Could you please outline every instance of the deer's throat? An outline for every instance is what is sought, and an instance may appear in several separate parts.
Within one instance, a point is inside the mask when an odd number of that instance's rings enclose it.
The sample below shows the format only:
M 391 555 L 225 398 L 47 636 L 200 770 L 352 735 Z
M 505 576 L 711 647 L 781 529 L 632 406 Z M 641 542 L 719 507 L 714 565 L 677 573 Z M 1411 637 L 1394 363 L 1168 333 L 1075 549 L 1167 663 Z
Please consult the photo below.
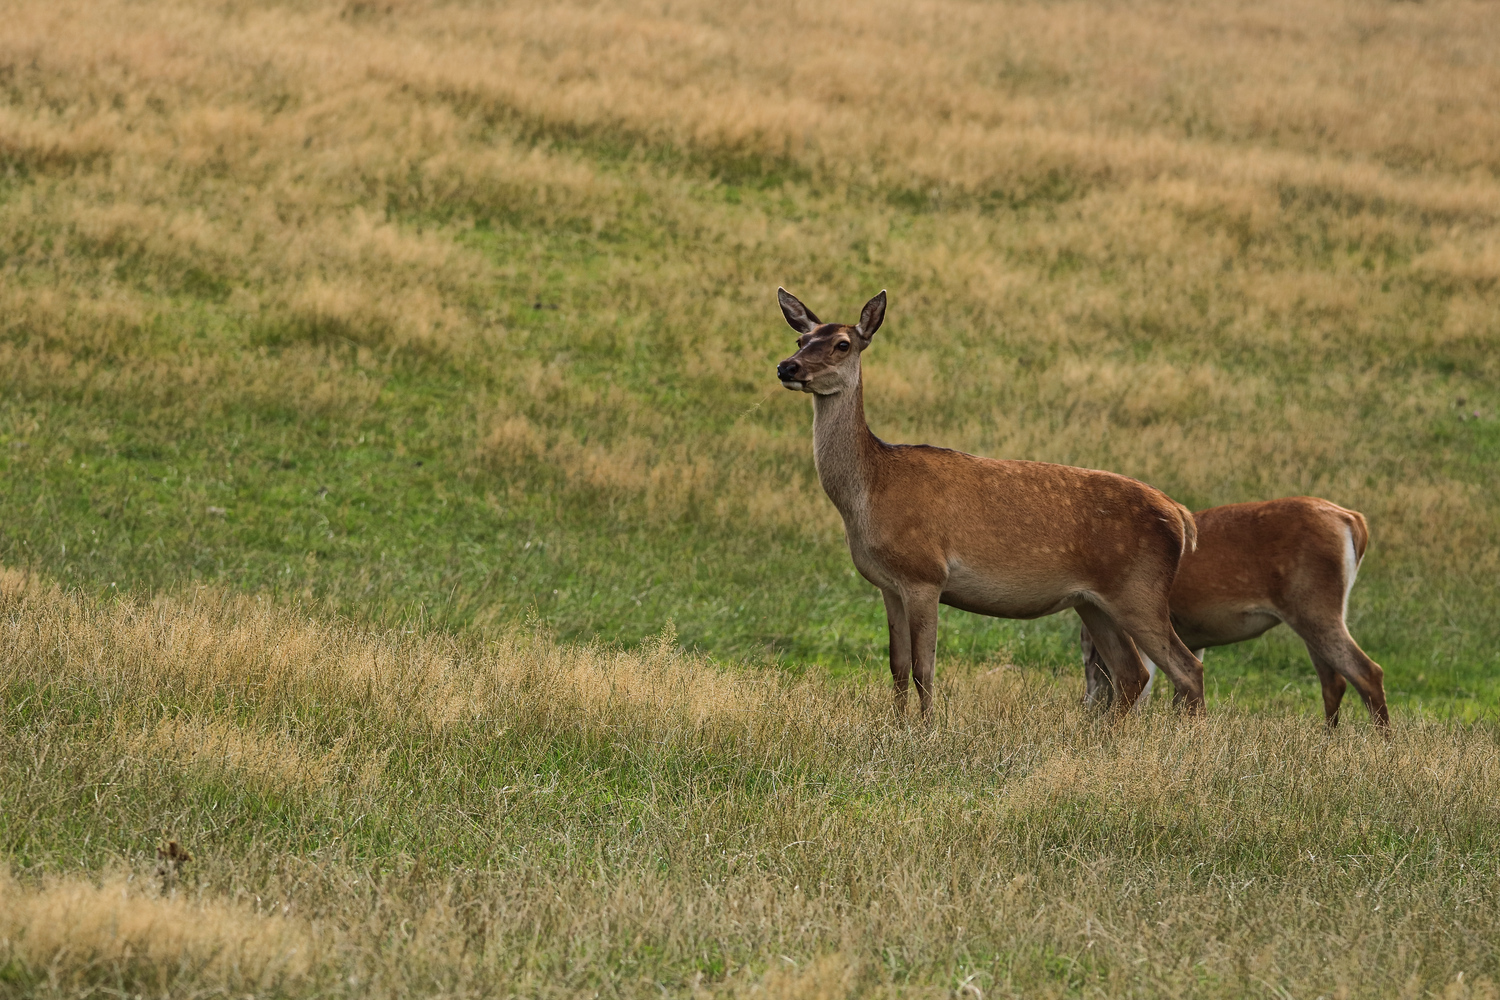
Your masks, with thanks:
M 872 438 L 864 416 L 861 384 L 855 390 L 814 397 L 814 459 L 820 483 L 848 525 L 851 520 L 862 521 L 868 512 L 872 457 L 870 453 Z

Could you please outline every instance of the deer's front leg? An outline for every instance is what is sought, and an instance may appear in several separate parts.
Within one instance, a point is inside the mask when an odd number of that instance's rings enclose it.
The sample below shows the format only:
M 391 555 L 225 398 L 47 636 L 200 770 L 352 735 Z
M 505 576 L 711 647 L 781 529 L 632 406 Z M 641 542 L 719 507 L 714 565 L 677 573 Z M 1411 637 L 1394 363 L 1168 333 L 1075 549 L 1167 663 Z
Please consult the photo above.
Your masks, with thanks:
M 904 715 L 906 710 L 908 686 L 912 670 L 912 648 L 911 635 L 907 617 L 900 594 L 896 591 L 882 590 L 888 622 L 890 667 L 892 673 L 895 711 L 898 716 Z
M 937 587 L 910 588 L 902 595 L 909 627 L 915 682 L 924 719 L 931 716 L 940 591 Z

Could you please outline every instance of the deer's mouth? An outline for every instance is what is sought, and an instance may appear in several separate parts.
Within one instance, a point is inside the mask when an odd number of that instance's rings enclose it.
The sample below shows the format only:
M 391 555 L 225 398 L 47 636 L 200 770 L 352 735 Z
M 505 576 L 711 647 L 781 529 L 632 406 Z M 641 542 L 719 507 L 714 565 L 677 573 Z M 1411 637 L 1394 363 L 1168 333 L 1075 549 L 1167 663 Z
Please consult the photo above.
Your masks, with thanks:
M 787 389 L 795 391 L 802 391 L 804 388 L 804 382 L 792 380 L 782 379 L 781 384 Z

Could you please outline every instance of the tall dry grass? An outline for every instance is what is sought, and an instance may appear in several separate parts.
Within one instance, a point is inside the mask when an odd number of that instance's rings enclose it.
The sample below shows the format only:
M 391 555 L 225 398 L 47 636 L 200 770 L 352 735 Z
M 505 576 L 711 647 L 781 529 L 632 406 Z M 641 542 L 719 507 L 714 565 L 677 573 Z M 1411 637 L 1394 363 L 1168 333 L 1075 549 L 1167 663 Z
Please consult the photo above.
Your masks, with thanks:
M 539 227 L 619 225 L 645 196 L 659 226 L 716 253 L 587 275 L 608 290 L 594 306 L 606 323 L 649 301 L 671 323 L 762 330 L 763 283 L 779 276 L 824 292 L 828 261 L 856 246 L 868 272 L 902 278 L 908 298 L 939 314 L 905 319 L 924 341 L 890 360 L 903 374 L 894 396 L 926 426 L 988 420 L 936 356 L 965 346 L 954 319 L 1001 331 L 1073 366 L 1099 366 L 1134 390 L 1113 423 L 1195 418 L 1196 407 L 1232 415 L 1266 410 L 1264 397 L 1200 357 L 1271 346 L 1298 362 L 1335 360 L 1364 339 L 1401 340 L 1375 289 L 1408 271 L 1449 286 L 1448 323 L 1411 332 L 1438 343 L 1490 335 L 1500 136 L 1494 113 L 1496 30 L 1483 4 L 1227 8 L 920 5 L 792 6 L 511 5 L 498 9 L 434 3 L 195 6 L 20 4 L 1 41 L 12 81 L 3 132 L 11 175 L 46 180 L 4 203 L 12 244 L 8 323 L 72 354 L 98 352 L 163 308 L 160 293 L 204 292 L 235 316 L 377 343 L 505 353 L 510 303 L 486 306 L 496 263 L 411 220 L 425 213 L 518 216 Z M 793 191 L 790 203 L 726 212 L 670 173 L 603 166 L 590 154 L 619 138 L 673 146 L 730 171 L 737 156 L 782 161 L 850 197 L 830 202 Z M 1117 322 L 1212 330 L 1210 341 L 1133 371 L 1113 356 L 1124 336 L 1095 313 L 1118 312 Z M 1007 224 L 964 210 L 911 223 L 879 197 L 911 188 L 933 198 L 992 197 L 1053 207 Z M 744 370 L 775 339 L 757 331 L 746 346 L 688 337 L 686 363 L 713 378 Z M 1115 272 L 1103 281 L 1065 277 L 1080 260 Z M 1360 390 L 1333 386 L 1321 420 Z M 1076 376 L 1063 378 L 1066 397 L 1089 401 Z M 500 269 L 539 270 L 537 261 L 518 255 Z M 853 291 L 847 274 L 826 292 Z M 1030 406 L 1056 408 L 1046 390 Z
M 6 991 L 40 985 L 40 992 L 85 992 L 112 983 L 127 983 L 135 989 L 171 992 L 181 991 L 186 981 L 211 982 L 254 993 L 271 993 L 304 984 L 316 957 L 317 940 L 303 923 L 254 913 L 245 907 L 162 894 L 156 884 L 118 874 L 98 883 L 83 877 L 54 877 L 39 885 L 23 886 L 7 873 L 0 879 L 0 953 L 6 957 Z M 39 982 L 25 983 L 34 971 Z
M 1386 740 L 1361 724 L 1329 736 L 1315 722 L 1224 712 L 1187 726 L 1165 709 L 1116 727 L 1078 708 L 1073 691 L 1018 669 L 951 670 L 942 677 L 939 719 L 931 728 L 893 723 L 884 687 L 726 669 L 675 651 L 669 635 L 640 652 L 561 646 L 529 632 L 491 643 L 318 622 L 253 599 L 203 591 L 188 600 L 97 604 L 14 573 L 5 578 L 0 665 L 0 832 L 22 869 L 0 886 L 0 965 L 10 989 L 37 996 L 104 988 L 178 996 L 218 990 L 285 994 L 735 994 L 776 996 L 1126 994 L 1493 995 L 1497 928 L 1494 831 L 1500 758 L 1491 728 L 1411 721 Z M 171 836 L 196 854 L 177 881 L 151 874 L 156 843 Z

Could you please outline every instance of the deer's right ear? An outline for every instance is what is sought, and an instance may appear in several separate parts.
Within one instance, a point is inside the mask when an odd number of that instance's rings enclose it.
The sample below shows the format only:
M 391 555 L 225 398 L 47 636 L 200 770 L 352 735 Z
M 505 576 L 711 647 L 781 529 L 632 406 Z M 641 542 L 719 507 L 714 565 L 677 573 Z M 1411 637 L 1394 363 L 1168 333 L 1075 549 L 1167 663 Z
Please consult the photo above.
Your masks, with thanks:
M 778 287 L 778 302 L 785 318 L 790 326 L 800 334 L 810 333 L 815 328 L 820 325 L 820 320 L 801 302 L 783 288 Z
M 885 316 L 887 296 L 883 289 L 879 294 L 874 297 L 864 306 L 859 323 L 856 330 L 862 350 L 869 345 L 874 335 L 882 324 Z

